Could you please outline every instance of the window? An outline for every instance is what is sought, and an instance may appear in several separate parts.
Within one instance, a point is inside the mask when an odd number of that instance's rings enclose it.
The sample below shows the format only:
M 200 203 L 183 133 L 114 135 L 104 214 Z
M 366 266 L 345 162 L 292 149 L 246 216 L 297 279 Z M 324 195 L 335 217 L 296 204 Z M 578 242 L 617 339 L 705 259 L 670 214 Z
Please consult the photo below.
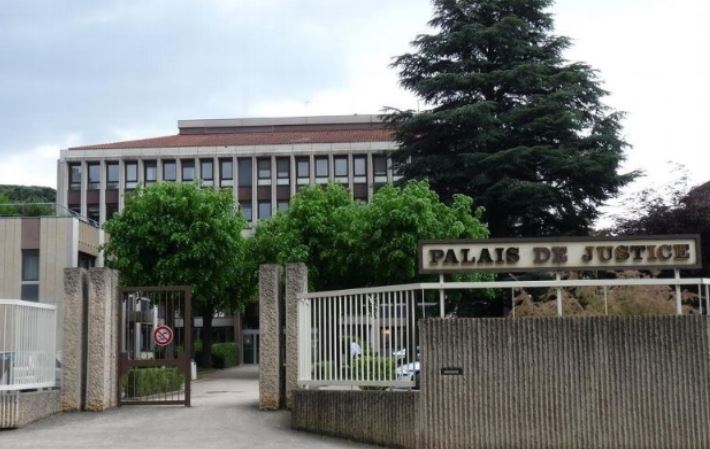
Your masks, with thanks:
M 231 157 L 230 159 L 220 159 L 219 163 L 220 165 L 220 186 L 229 186 L 233 185 L 233 165 Z
M 239 181 L 239 187 L 252 187 L 252 163 L 251 159 L 244 158 L 242 159 L 238 159 Z
M 194 160 L 181 160 L 181 182 L 192 182 L 195 177 L 195 169 Z
M 213 181 L 213 160 L 201 160 L 200 165 L 201 163 L 200 173 L 201 171 L 201 179 L 204 181 Z
M 242 213 L 243 216 L 247 222 L 252 222 L 253 218 L 252 209 L 252 203 L 250 202 L 240 202 L 240 209 Z
M 168 181 L 176 181 L 176 162 L 173 160 L 163 161 L 163 180 Z
M 89 205 L 87 208 L 87 218 L 94 221 L 94 222 L 99 223 L 100 219 L 100 209 L 98 205 Z
M 271 179 L 271 159 L 258 159 L 257 163 L 258 165 L 258 179 Z
M 271 202 L 269 201 L 260 201 L 258 204 L 258 217 L 260 220 L 263 219 L 267 219 L 271 217 L 272 213 L 271 206 Z
M 87 269 L 94 268 L 96 264 L 96 257 L 90 255 L 83 252 L 78 252 L 78 267 Z
M 354 172 L 355 177 L 367 177 L 367 157 L 363 155 L 361 156 L 356 156 L 353 158 Z
M 125 162 L 125 168 L 126 188 L 133 188 L 137 182 L 138 178 L 138 167 L 137 162 L 133 161 Z
M 373 165 L 374 175 L 379 177 L 380 176 L 387 176 L 387 160 L 386 156 L 373 156 Z
M 335 157 L 334 160 L 334 173 L 335 177 L 343 177 L 347 178 L 348 174 L 348 157 Z
M 119 164 L 116 162 L 109 162 L 106 166 L 106 177 L 107 181 L 106 186 L 107 189 L 117 189 L 119 184 Z
M 69 164 L 69 182 L 71 190 L 81 190 L 81 166 L 80 162 L 75 164 Z
M 290 160 L 287 158 L 279 158 L 276 160 L 277 170 L 277 184 L 282 185 L 288 185 L 290 177 Z
M 92 163 L 87 165 L 88 171 L 88 189 L 100 189 L 100 163 Z
M 284 212 L 288 209 L 289 203 L 288 201 L 278 201 L 277 206 L 278 213 L 279 212 Z
M 308 184 L 310 176 L 310 163 L 309 158 L 296 158 L 296 168 L 298 184 Z
M 157 180 L 157 161 L 144 161 L 144 183 L 146 186 L 154 184 Z
M 70 204 L 69 203 L 68 208 L 73 214 L 77 216 L 77 217 L 81 215 L 81 208 L 80 204 Z
M 316 178 L 328 178 L 328 157 L 317 157 L 315 160 L 315 164 L 316 168 L 315 172 Z
M 39 285 L 39 250 L 22 250 L 22 266 L 21 299 L 24 300 L 38 301 Z
M 110 220 L 118 211 L 118 204 L 114 203 L 107 203 L 106 206 L 106 220 Z

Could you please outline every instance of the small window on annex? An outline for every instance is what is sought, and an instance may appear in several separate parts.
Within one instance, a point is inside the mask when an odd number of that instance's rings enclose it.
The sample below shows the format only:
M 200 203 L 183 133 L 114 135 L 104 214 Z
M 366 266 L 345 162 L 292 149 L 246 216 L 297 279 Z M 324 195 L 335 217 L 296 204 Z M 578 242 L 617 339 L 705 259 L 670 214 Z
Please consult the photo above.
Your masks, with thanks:
M 19 299 L 31 301 L 38 301 L 39 285 L 39 250 L 22 250 L 21 298 Z

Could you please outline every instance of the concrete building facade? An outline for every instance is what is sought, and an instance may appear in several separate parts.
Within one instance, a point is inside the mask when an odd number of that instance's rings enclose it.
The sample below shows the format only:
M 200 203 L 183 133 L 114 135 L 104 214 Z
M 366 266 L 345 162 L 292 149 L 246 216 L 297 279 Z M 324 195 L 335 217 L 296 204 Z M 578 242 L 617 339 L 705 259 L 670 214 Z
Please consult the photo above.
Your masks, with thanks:
M 232 190 L 234 198 L 248 221 L 252 224 L 288 207 L 288 202 L 301 186 L 334 182 L 343 183 L 357 200 L 369 201 L 378 186 L 396 180 L 388 153 L 397 148 L 389 132 L 377 116 L 371 115 L 343 116 L 188 120 L 178 121 L 178 135 L 70 148 L 62 151 L 58 164 L 58 204 L 100 223 L 124 207 L 127 194 L 140 185 L 147 186 L 159 181 L 199 182 L 203 185 Z

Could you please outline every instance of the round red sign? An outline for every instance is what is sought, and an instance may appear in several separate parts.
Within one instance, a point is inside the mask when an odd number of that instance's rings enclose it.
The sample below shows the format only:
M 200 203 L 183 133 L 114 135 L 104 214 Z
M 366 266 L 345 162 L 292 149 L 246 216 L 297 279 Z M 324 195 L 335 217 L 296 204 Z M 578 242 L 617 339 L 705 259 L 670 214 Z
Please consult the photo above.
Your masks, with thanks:
M 174 335 L 173 331 L 169 326 L 162 325 L 155 328 L 153 332 L 153 339 L 156 345 L 161 346 L 166 346 L 170 345 L 173 341 Z

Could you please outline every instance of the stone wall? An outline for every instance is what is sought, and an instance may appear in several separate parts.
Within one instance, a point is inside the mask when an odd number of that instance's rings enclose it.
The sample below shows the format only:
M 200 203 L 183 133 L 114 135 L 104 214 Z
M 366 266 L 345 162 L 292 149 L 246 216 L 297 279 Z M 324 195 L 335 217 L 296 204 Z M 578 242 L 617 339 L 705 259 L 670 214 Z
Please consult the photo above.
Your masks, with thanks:
M 518 448 L 539 448 L 592 449 L 599 448 L 662 449 L 710 447 L 710 323 L 710 318 L 703 316 L 674 317 L 623 317 L 524 319 L 433 319 L 420 322 L 423 366 L 420 411 L 418 415 L 418 447 L 435 449 Z M 441 375 L 445 368 L 462 369 L 462 375 Z
M 259 320 L 260 324 L 259 389 L 259 406 L 261 410 L 276 410 L 280 409 L 281 393 L 281 331 L 280 285 L 282 281 L 282 267 L 277 265 L 261 265 L 259 273 Z
M 392 447 L 411 449 L 415 448 L 416 405 L 418 392 L 414 391 L 302 390 L 295 390 L 292 413 L 292 428 Z
M 60 390 L 50 390 L 31 392 L 24 392 L 19 394 L 19 418 L 16 427 L 23 427 L 33 422 L 59 412 L 60 406 Z

